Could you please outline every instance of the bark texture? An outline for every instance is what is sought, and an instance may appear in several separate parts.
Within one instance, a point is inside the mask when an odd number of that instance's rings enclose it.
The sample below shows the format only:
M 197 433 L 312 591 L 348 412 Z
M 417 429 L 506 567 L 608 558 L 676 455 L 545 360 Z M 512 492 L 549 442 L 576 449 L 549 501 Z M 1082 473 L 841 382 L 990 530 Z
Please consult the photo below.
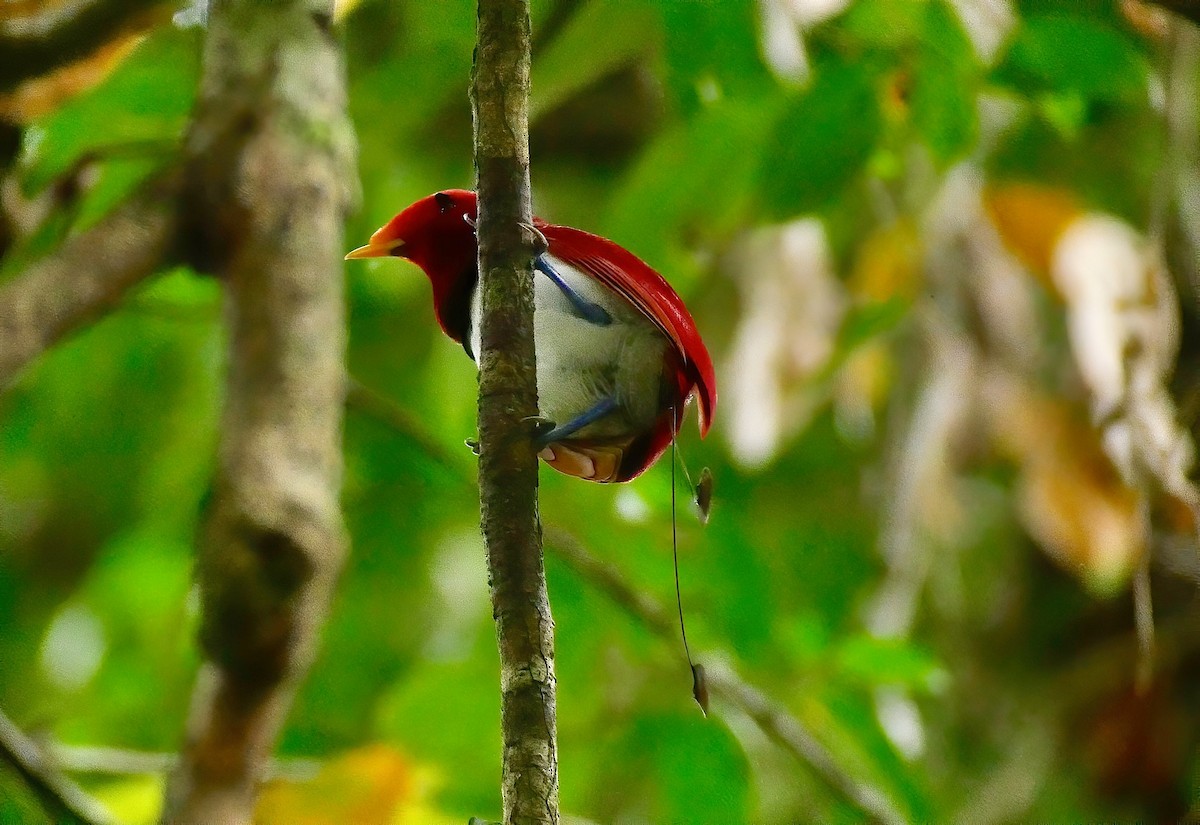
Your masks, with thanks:
M 479 200 L 478 231 L 483 313 L 479 405 L 481 511 L 501 665 L 502 791 L 505 823 L 558 823 L 558 802 L 553 625 L 546 588 L 537 505 L 537 463 L 526 418 L 537 414 L 536 368 L 533 336 L 532 235 L 528 137 L 530 30 L 528 0 L 478 0 L 478 42 L 472 84 Z
M 172 258 L 178 239 L 179 221 L 176 203 L 179 185 L 177 176 L 151 181 L 129 201 L 91 229 L 67 241 L 56 253 L 32 265 L 27 272 L 0 287 L 0 390 L 10 383 L 24 366 L 62 338 L 114 307 L 129 289 L 162 269 Z
M 175 823 L 249 823 L 259 783 L 298 681 L 309 665 L 346 547 L 339 507 L 344 337 L 341 227 L 350 198 L 353 146 L 345 111 L 344 77 L 338 48 L 330 35 L 332 1 L 305 0 L 217 0 L 211 6 L 199 107 L 189 139 L 189 257 L 225 282 L 229 334 L 226 403 L 214 495 L 201 536 L 197 572 L 202 594 L 201 645 L 205 659 L 194 695 L 182 760 L 170 783 L 164 820 Z

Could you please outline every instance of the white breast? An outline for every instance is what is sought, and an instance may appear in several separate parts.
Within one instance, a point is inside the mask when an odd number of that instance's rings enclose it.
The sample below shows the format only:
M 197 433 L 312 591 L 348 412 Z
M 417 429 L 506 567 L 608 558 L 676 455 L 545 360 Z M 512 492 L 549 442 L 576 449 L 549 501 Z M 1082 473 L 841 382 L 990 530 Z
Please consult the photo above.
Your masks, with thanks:
M 576 268 L 549 255 L 550 263 L 563 280 L 582 297 L 605 308 L 613 322 L 606 326 L 596 325 L 578 317 L 566 296 L 546 275 L 535 272 L 535 340 L 540 414 L 560 424 L 582 414 L 608 395 L 616 398 L 619 407 L 611 416 L 584 429 L 584 434 L 595 437 L 629 432 L 647 427 L 659 413 L 664 352 L 669 343 L 661 331 L 631 304 Z M 476 289 L 472 297 L 470 343 L 472 353 L 480 353 L 481 290 Z

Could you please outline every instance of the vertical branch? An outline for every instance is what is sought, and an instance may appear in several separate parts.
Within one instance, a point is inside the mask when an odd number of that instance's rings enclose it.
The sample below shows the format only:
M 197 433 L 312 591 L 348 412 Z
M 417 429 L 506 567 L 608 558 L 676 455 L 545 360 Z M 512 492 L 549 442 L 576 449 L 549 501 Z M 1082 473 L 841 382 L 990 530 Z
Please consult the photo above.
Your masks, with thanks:
M 191 257 L 225 282 L 229 361 L 217 476 L 200 543 L 197 571 L 202 595 L 201 643 L 205 660 L 195 689 L 182 760 L 170 783 L 164 820 L 174 823 L 250 823 L 259 782 L 298 683 L 309 665 L 345 550 L 339 503 L 345 336 L 341 270 L 342 222 L 350 199 L 347 182 L 353 180 L 351 135 L 345 112 L 345 87 L 339 51 L 330 31 L 333 0 L 214 0 L 211 6 L 199 105 L 188 141 Z
M 483 309 L 479 407 L 481 512 L 501 664 L 502 789 L 505 823 L 558 823 L 558 806 L 553 625 L 546 588 L 537 507 L 537 463 L 523 418 L 537 414 L 536 369 L 533 332 L 532 239 L 528 136 L 530 29 L 528 0 L 478 0 L 478 42 L 472 84 L 479 201 L 478 225 L 480 285 Z

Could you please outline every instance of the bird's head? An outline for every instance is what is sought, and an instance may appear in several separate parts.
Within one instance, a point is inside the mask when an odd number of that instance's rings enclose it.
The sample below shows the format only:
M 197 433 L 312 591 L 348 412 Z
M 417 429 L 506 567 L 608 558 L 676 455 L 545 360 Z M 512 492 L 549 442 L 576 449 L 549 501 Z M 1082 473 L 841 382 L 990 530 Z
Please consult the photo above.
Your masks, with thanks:
M 346 259 L 397 257 L 412 261 L 424 270 L 432 283 L 435 312 L 444 331 L 456 341 L 461 341 L 466 328 L 469 311 L 470 292 L 476 280 L 477 245 L 475 231 L 477 204 L 476 193 L 465 190 L 445 190 L 420 199 L 399 213 L 371 236 L 368 243 L 348 253 Z

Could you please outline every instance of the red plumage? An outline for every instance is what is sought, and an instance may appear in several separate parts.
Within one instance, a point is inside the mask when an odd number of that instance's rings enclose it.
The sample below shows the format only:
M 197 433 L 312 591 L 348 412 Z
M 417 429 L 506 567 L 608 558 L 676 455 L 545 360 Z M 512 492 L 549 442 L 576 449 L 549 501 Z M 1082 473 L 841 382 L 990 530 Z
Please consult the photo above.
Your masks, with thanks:
M 702 437 L 708 433 L 716 403 L 715 371 L 711 358 L 692 317 L 682 300 L 666 280 L 656 271 L 632 253 L 608 239 L 574 228 L 547 224 L 535 218 L 535 224 L 545 236 L 552 254 L 586 272 L 633 304 L 666 335 L 684 361 L 686 373 L 691 376 L 699 403 L 699 425 Z
M 601 305 L 615 310 L 616 332 L 642 336 L 639 314 L 662 335 L 660 373 L 621 363 L 625 350 L 613 351 L 606 366 L 617 376 L 611 395 L 622 400 L 613 414 L 547 446 L 542 457 L 559 471 L 596 481 L 624 481 L 634 478 L 658 460 L 681 425 L 686 399 L 695 392 L 698 401 L 701 436 L 710 429 L 717 399 L 713 362 L 686 306 L 666 280 L 642 260 L 610 240 L 574 228 L 550 224 L 536 218 L 534 223 L 547 239 L 549 261 L 573 279 Z M 449 337 L 470 347 L 472 303 L 477 282 L 477 245 L 474 231 L 477 203 L 474 192 L 448 189 L 415 202 L 371 236 L 370 243 L 349 254 L 347 258 L 390 256 L 407 258 L 422 267 L 431 281 L 436 319 Z M 556 338 L 536 327 L 539 367 L 539 395 L 544 408 L 557 388 L 544 385 L 542 361 L 573 363 L 569 358 L 549 359 L 544 347 L 573 348 L 582 358 L 596 362 L 595 348 L 606 346 L 607 327 L 590 327 L 580 320 L 553 321 Z M 545 310 L 540 302 L 537 312 L 565 314 L 548 300 Z M 587 285 L 587 279 L 603 287 L 599 291 Z M 622 305 L 634 308 L 637 314 L 621 310 Z M 566 418 L 583 410 L 569 409 Z M 551 320 L 542 320 L 543 327 L 550 329 Z M 560 332 L 565 328 L 571 335 L 564 339 Z

